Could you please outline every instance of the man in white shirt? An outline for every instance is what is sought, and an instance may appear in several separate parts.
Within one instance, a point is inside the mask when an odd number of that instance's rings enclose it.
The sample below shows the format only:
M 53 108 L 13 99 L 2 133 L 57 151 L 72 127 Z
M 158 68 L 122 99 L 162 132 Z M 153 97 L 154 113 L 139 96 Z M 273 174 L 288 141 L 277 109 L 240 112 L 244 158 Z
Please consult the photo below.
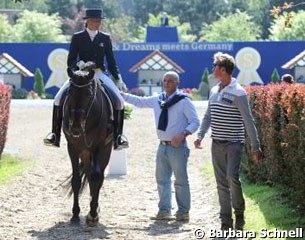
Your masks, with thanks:
M 125 93 L 121 93 L 125 101 L 138 107 L 152 108 L 154 110 L 157 135 L 160 141 L 157 152 L 156 159 L 156 176 L 159 198 L 159 202 L 158 206 L 159 210 L 156 216 L 152 217 L 153 220 L 170 220 L 175 219 L 178 221 L 189 221 L 190 199 L 190 191 L 188 179 L 187 166 L 189 151 L 186 140 L 187 136 L 195 132 L 199 126 L 199 121 L 197 113 L 191 100 L 185 95 L 177 90 L 180 82 L 179 75 L 175 72 L 171 71 L 164 74 L 163 79 L 163 86 L 165 91 L 159 95 L 148 97 L 140 97 Z M 171 202 L 171 178 L 173 172 L 176 179 L 174 183 L 176 200 L 178 208 L 174 218 L 171 214 L 172 203 Z

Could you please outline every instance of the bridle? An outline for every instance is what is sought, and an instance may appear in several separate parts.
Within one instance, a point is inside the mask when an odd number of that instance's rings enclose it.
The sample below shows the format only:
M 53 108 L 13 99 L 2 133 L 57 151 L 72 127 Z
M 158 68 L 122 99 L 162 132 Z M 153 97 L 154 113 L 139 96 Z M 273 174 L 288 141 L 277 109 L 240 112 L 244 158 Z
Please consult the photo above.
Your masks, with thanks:
M 86 131 L 86 124 L 95 99 L 97 94 L 97 87 L 98 89 L 97 83 L 98 79 L 97 81 L 94 77 L 88 83 L 84 84 L 77 84 L 71 80 L 70 81 L 71 84 L 70 87 L 83 88 L 89 87 L 93 84 L 94 93 L 90 100 L 88 106 L 90 107 L 86 108 L 82 108 L 76 109 L 74 108 L 70 109 L 71 113 L 84 113 L 85 117 L 86 118 L 81 120 L 81 134 L 76 135 L 72 133 L 72 130 L 73 120 L 69 119 L 69 126 L 68 131 L 65 131 L 66 134 L 75 138 L 78 138 L 82 136 L 84 137 L 84 141 L 87 148 L 91 147 L 93 142 L 93 138 L 90 143 L 88 143 Z M 64 106 L 67 104 L 67 99 L 69 98 L 69 94 L 65 99 Z M 101 115 L 103 111 L 103 109 L 102 108 L 101 111 Z

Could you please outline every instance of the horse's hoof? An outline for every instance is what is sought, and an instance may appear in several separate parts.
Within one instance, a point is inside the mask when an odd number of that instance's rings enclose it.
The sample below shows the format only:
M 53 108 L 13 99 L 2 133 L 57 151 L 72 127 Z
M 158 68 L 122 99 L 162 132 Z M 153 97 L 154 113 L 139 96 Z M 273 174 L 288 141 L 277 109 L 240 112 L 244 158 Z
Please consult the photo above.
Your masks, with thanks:
M 80 223 L 80 219 L 77 215 L 77 217 L 72 217 L 70 220 L 71 224 L 79 224 Z
M 94 218 L 92 217 L 90 213 L 89 212 L 86 218 L 86 222 L 87 226 L 91 227 L 95 227 L 97 224 L 99 220 L 99 217 L 97 216 Z

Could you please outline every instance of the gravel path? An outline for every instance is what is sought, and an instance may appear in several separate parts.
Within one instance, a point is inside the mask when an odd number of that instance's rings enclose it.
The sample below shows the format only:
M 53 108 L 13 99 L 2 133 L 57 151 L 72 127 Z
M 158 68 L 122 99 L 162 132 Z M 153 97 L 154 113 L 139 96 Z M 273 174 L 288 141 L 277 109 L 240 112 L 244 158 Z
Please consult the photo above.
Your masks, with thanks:
M 41 240 L 58 239 L 82 239 L 184 239 L 195 239 L 194 232 L 195 228 L 214 229 L 220 225 L 217 216 L 218 208 L 217 204 L 216 189 L 214 182 L 200 175 L 200 169 L 206 161 L 210 161 L 210 139 L 204 141 L 204 150 L 195 150 L 192 144 L 196 136 L 190 136 L 188 140 L 191 151 L 189 162 L 189 173 L 192 199 L 191 220 L 187 223 L 153 221 L 148 218 L 157 213 L 157 190 L 154 176 L 155 160 L 155 153 L 158 142 L 155 134 L 152 111 L 148 109 L 134 109 L 133 118 L 127 121 L 125 127 L 125 133 L 128 137 L 131 145 L 127 152 L 128 158 L 128 174 L 123 176 L 110 175 L 106 178 L 100 194 L 100 222 L 97 227 L 91 228 L 86 227 L 84 217 L 89 210 L 89 191 L 85 191 L 80 201 L 81 213 L 81 224 L 77 226 L 70 225 L 72 198 L 67 198 L 60 184 L 71 172 L 70 162 L 66 148 L 66 142 L 63 137 L 61 149 L 46 147 L 42 144 L 42 139 L 50 129 L 51 121 L 51 104 L 45 103 L 41 105 L 38 100 L 28 105 L 12 103 L 6 147 L 6 151 L 12 152 L 25 159 L 30 159 L 34 163 L 23 174 L 4 186 L 0 186 L 0 239 L 37 239 Z M 196 103 L 197 109 L 201 118 L 206 104 Z M 176 205 L 172 211 L 176 211 Z

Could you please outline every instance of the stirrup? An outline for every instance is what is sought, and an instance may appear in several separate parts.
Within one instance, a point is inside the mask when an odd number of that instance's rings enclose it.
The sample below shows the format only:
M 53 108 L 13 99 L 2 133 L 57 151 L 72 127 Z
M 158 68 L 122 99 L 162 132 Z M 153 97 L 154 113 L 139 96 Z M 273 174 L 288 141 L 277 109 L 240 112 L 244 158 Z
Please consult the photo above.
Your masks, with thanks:
M 127 139 L 126 136 L 122 135 L 118 135 L 116 139 L 115 140 L 114 146 L 114 150 L 121 150 L 127 148 L 129 148 L 129 144 Z
M 44 144 L 47 146 L 51 146 L 58 147 L 60 146 L 58 140 L 57 142 L 57 137 L 55 133 L 50 133 L 46 136 L 47 137 L 43 139 Z

